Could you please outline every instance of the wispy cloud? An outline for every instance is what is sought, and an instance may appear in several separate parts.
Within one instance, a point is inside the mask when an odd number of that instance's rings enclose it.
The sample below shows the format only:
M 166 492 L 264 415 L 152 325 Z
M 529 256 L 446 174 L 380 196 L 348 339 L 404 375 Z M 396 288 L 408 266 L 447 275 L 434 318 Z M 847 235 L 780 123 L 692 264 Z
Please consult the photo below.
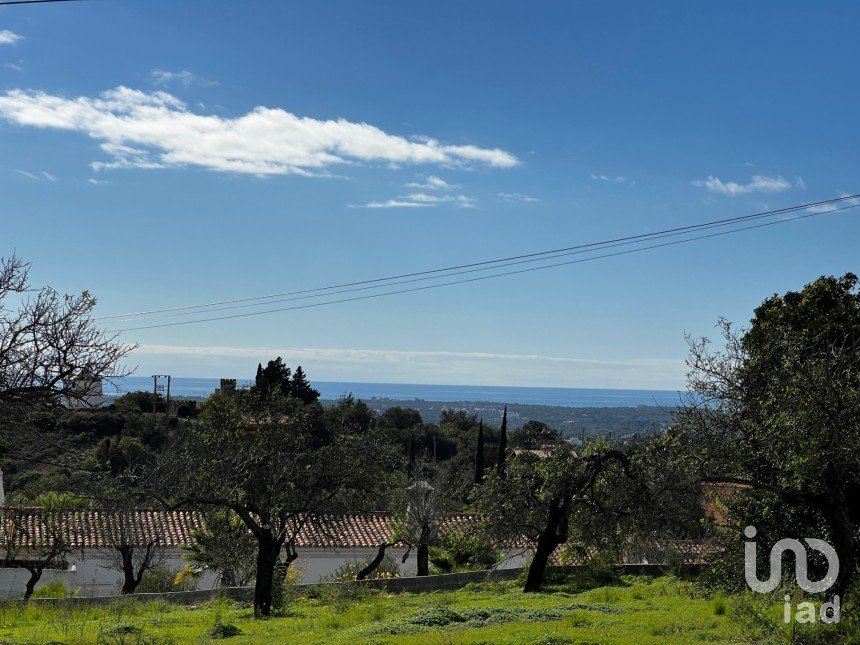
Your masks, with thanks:
M 536 354 L 510 354 L 486 352 L 414 351 L 368 349 L 209 347 L 142 344 L 133 356 L 141 365 L 141 369 L 170 366 L 174 360 L 188 373 L 217 376 L 240 375 L 249 371 L 252 364 L 281 355 L 288 364 L 301 364 L 315 379 L 340 381 L 361 380 L 370 381 L 439 383 L 468 382 L 495 385 L 521 385 L 524 380 L 531 385 L 565 387 L 640 387 L 674 389 L 682 385 L 685 366 L 684 359 L 636 358 L 617 360 L 600 360 Z
M 459 208 L 474 208 L 476 199 L 463 195 L 444 195 L 423 193 L 419 192 L 402 195 L 383 201 L 374 201 L 358 206 L 350 205 L 354 207 L 377 208 L 409 208 L 432 207 L 445 204 L 452 205 Z
M 602 174 L 595 174 L 593 173 L 590 175 L 593 180 L 596 180 L 605 182 L 618 183 L 636 183 L 629 181 L 626 177 L 618 175 L 614 176 L 609 176 Z
M 257 107 L 241 117 L 231 118 L 197 114 L 178 98 L 164 91 L 148 92 L 119 87 L 95 97 L 67 98 L 38 91 L 12 90 L 0 95 L 0 117 L 16 125 L 83 133 L 98 142 L 111 160 L 91 164 L 96 169 L 125 168 L 172 168 L 196 166 L 216 171 L 260 175 L 324 175 L 331 166 L 360 163 L 447 165 L 479 164 L 499 168 L 509 168 L 520 164 L 515 155 L 498 148 L 483 148 L 471 145 L 449 145 L 428 137 L 418 140 L 390 134 L 370 124 L 352 122 L 345 119 L 323 120 L 299 116 L 279 108 Z
M 431 175 L 418 181 L 407 183 L 406 187 L 424 190 L 450 191 L 459 188 L 460 184 L 451 184 L 437 176 Z
M 33 180 L 40 180 L 44 179 L 52 182 L 56 182 L 58 177 L 46 171 L 42 171 L 38 174 L 20 169 L 16 169 L 15 172 L 23 176 Z
M 88 178 L 87 182 L 91 184 L 97 186 L 106 185 L 110 182 L 103 180 L 92 178 Z
M 217 86 L 218 82 L 205 79 L 192 72 L 185 70 L 175 72 L 158 69 L 150 71 L 150 78 L 155 85 L 165 86 L 177 83 L 187 88 L 193 85 L 208 87 Z
M 455 194 L 451 191 L 462 187 L 458 184 L 452 184 L 435 175 L 425 176 L 421 175 L 417 181 L 405 183 L 406 188 L 421 189 L 384 200 L 377 200 L 357 205 L 351 203 L 348 207 L 357 208 L 423 208 L 444 205 L 450 205 L 460 208 L 474 208 L 476 200 L 463 194 Z
M 519 193 L 511 193 L 499 192 L 498 197 L 504 201 L 511 202 L 515 202 L 532 203 L 539 202 L 540 199 L 532 196 L 526 195 Z
M 0 45 L 15 45 L 19 42 L 25 38 L 17 33 L 4 29 L 0 31 Z
M 433 206 L 433 204 L 416 202 L 398 198 L 393 198 L 385 201 L 374 201 L 361 205 L 354 205 L 350 204 L 349 207 L 354 208 L 370 208 L 374 209 L 389 208 L 420 208 Z
M 745 185 L 732 181 L 724 182 L 713 175 L 704 180 L 693 180 L 692 185 L 702 187 L 711 192 L 725 195 L 734 196 L 755 193 L 774 193 L 786 191 L 793 187 L 791 183 L 781 176 L 774 177 L 763 175 L 754 175 Z
M 4 63 L 4 67 L 11 70 L 19 72 L 23 72 L 24 70 L 22 65 L 16 63 L 12 63 L 8 62 Z
M 816 206 L 812 206 L 806 209 L 808 212 L 819 213 L 831 212 L 835 210 L 849 206 L 856 206 L 860 205 L 860 199 L 856 198 L 846 199 L 842 202 L 831 204 L 825 204 Z M 848 197 L 850 194 L 843 192 L 839 192 L 838 196 L 842 198 Z

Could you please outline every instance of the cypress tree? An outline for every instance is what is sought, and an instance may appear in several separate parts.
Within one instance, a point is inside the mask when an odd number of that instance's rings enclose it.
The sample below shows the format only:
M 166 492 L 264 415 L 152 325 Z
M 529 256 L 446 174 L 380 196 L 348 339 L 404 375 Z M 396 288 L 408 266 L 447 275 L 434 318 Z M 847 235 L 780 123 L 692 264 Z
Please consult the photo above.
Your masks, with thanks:
M 483 420 L 481 419 L 479 423 L 477 443 L 475 464 L 475 484 L 478 485 L 482 484 L 484 480 L 485 469 L 484 458 L 484 439 Z
M 507 445 L 507 405 L 504 409 L 500 432 L 498 448 L 497 471 L 501 477 L 505 475 L 505 464 Z
M 255 378 L 255 384 L 257 387 L 261 387 L 263 383 L 263 369 L 261 363 L 258 363 L 257 370 Z
M 411 480 L 414 476 L 414 472 L 416 459 L 416 455 L 415 436 L 412 432 L 410 436 L 409 449 L 409 457 L 407 473 L 409 479 Z

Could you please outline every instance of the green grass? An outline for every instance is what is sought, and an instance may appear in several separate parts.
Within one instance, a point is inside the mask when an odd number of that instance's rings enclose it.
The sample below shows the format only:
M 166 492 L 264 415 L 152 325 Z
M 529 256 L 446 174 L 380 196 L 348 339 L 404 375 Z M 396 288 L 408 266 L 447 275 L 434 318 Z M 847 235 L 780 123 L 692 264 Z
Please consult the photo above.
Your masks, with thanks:
M 389 595 L 365 591 L 359 596 L 339 591 L 328 591 L 317 597 L 293 597 L 283 615 L 255 621 L 251 608 L 221 599 L 198 607 L 179 607 L 163 603 L 142 603 L 126 599 L 106 607 L 52 607 L 34 604 L 6 603 L 0 605 L 0 643 L 102 643 L 106 644 L 193 643 L 314 643 L 445 644 L 449 643 L 480 644 L 512 643 L 554 645 L 577 643 L 687 644 L 696 642 L 721 643 L 784 642 L 779 605 L 753 605 L 734 596 L 708 597 L 697 592 L 692 585 L 669 578 L 625 578 L 623 585 L 580 591 L 581 585 L 554 584 L 541 594 L 522 594 L 515 582 L 472 585 L 455 592 Z M 756 620 L 739 620 L 738 611 L 749 612 Z

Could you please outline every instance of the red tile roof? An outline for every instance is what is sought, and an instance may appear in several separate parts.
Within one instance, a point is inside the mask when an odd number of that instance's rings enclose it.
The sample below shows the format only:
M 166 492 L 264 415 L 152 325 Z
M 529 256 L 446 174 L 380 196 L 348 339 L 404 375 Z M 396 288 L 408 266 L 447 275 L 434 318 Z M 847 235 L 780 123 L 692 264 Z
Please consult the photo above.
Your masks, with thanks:
M 3 528 L 0 532 L 0 548 L 5 548 L 12 526 L 20 527 L 15 536 L 23 548 L 36 548 L 50 544 L 55 533 L 74 549 L 87 548 L 109 548 L 120 543 L 142 546 L 155 539 L 164 547 L 178 547 L 194 543 L 193 531 L 205 526 L 204 516 L 196 511 L 182 511 L 136 510 L 122 513 L 98 510 L 73 510 L 56 512 L 38 508 L 6 508 L 0 510 L 4 518 Z M 375 547 L 392 539 L 391 517 L 388 513 L 373 513 L 324 516 L 312 526 L 306 525 L 298 534 L 296 546 L 302 548 L 356 548 Z M 464 514 L 453 514 L 440 521 L 440 532 L 444 532 L 457 525 L 464 525 L 474 521 L 475 516 Z

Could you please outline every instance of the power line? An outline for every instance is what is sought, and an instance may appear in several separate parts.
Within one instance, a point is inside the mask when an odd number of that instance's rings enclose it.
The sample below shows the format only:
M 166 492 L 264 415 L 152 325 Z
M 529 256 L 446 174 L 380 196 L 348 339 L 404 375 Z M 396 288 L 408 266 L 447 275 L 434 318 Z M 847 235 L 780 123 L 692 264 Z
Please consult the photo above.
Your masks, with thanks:
M 82 1 L 80 0 L 0 0 L 0 6 L 13 5 L 41 4 L 48 3 L 69 2 Z
M 411 281 L 404 279 L 430 275 L 443 274 L 458 275 L 450 272 L 484 266 L 488 270 L 511 264 L 518 260 L 534 259 L 529 261 L 538 261 L 549 257 L 593 250 L 686 233 L 794 212 L 807 209 L 822 208 L 845 202 L 853 202 L 860 199 L 860 193 L 836 198 L 707 222 L 699 224 L 673 228 L 642 234 L 622 237 L 604 241 L 578 245 L 484 261 L 365 280 L 336 284 L 317 288 L 297 290 L 261 296 L 249 297 L 176 307 L 108 315 L 96 318 L 96 320 L 106 320 L 125 319 L 182 311 L 191 312 L 195 310 L 259 301 L 269 301 L 287 296 L 300 296 L 305 294 L 334 295 L 333 291 L 337 289 L 347 289 L 336 293 L 344 293 L 353 290 L 345 288 L 376 284 L 381 288 L 396 280 L 403 280 L 392 284 L 400 284 Z
M 260 315 L 313 308 L 406 293 L 421 291 L 526 273 L 607 258 L 625 255 L 653 249 L 674 246 L 693 241 L 717 237 L 749 230 L 757 229 L 860 207 L 860 204 L 853 204 L 825 211 L 808 213 L 791 218 L 778 220 L 689 238 L 584 258 L 523 269 L 428 285 L 347 298 L 267 310 L 198 319 L 194 320 L 164 323 L 114 330 L 112 332 L 124 332 L 186 325 L 255 316 Z
M 636 240 L 607 244 L 597 249 L 582 249 L 535 258 L 531 258 L 502 263 L 491 266 L 485 266 L 449 272 L 442 275 L 427 275 L 388 282 L 384 284 L 369 285 L 353 287 L 319 293 L 309 293 L 259 302 L 245 302 L 237 304 L 207 308 L 205 312 L 197 310 L 179 310 L 170 312 L 151 314 L 155 318 L 169 318 L 193 315 L 203 313 L 211 313 L 305 300 L 314 299 L 329 296 L 373 290 L 404 284 L 423 282 L 467 274 L 478 273 L 513 266 L 532 263 L 609 249 L 639 243 L 643 240 Z M 647 239 L 652 240 L 688 234 L 688 232 L 659 234 Z M 138 315 L 123 317 L 122 323 L 149 318 L 150 316 Z M 699 231 L 724 226 L 726 224 L 712 224 L 698 229 Z M 842 210 L 835 207 L 833 210 Z

